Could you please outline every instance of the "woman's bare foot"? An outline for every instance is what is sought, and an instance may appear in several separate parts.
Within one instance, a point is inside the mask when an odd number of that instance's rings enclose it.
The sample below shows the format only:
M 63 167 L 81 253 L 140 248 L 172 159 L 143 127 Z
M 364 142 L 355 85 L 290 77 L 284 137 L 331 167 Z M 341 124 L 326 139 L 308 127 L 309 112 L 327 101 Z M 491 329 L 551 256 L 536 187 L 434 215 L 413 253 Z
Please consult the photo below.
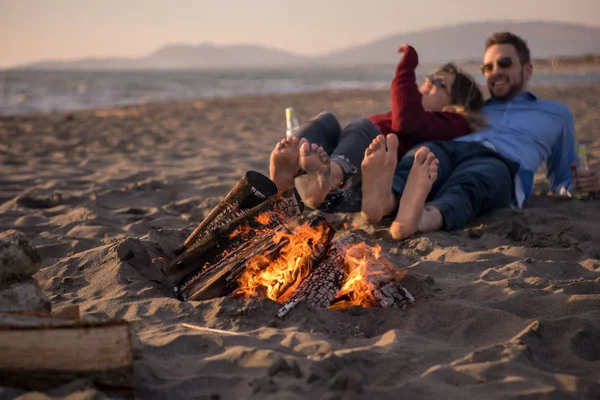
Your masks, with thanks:
M 380 221 L 383 217 L 392 212 L 395 208 L 397 200 L 392 191 L 392 186 L 397 160 L 398 138 L 394 133 L 386 136 L 382 135 L 378 135 L 373 141 L 365 152 L 365 157 L 361 165 L 362 171 L 362 201 L 361 212 L 364 219 L 370 224 L 374 224 Z
M 304 178 L 306 182 L 306 186 L 304 192 L 304 202 L 312 208 L 317 208 L 322 204 L 330 190 L 334 188 L 335 184 L 331 180 L 331 160 L 323 148 L 315 144 L 311 144 L 305 141 L 300 146 L 299 166 L 308 174 Z
M 294 177 L 298 174 L 300 169 L 299 162 L 299 150 L 300 146 L 305 140 L 301 140 L 297 137 L 288 137 L 278 142 L 270 156 L 270 178 L 276 185 L 279 191 L 284 191 L 294 187 Z
M 390 228 L 391 236 L 396 240 L 401 240 L 411 236 L 416 233 L 421 231 L 420 224 L 426 200 L 433 184 L 437 178 L 439 161 L 431 151 L 426 147 L 420 147 L 415 154 L 414 162 L 408 177 L 406 185 L 400 200 L 398 213 Z

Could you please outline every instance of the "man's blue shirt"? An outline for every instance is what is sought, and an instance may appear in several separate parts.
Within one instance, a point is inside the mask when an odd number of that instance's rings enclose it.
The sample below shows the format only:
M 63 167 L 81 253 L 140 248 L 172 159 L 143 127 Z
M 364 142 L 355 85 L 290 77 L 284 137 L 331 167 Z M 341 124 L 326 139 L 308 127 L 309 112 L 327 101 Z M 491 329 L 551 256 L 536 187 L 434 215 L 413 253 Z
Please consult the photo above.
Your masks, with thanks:
M 546 162 L 548 180 L 554 193 L 572 192 L 571 163 L 577 163 L 575 128 L 572 112 L 565 104 L 555 101 L 540 99 L 530 92 L 523 92 L 509 101 L 487 100 L 483 109 L 483 113 L 487 119 L 488 127 L 474 133 L 455 139 L 459 141 L 470 141 L 489 142 L 499 154 L 518 163 L 520 167 L 516 181 L 521 183 L 524 199 L 517 198 L 520 207 L 525 199 L 530 197 L 533 187 L 533 176 L 542 163 Z

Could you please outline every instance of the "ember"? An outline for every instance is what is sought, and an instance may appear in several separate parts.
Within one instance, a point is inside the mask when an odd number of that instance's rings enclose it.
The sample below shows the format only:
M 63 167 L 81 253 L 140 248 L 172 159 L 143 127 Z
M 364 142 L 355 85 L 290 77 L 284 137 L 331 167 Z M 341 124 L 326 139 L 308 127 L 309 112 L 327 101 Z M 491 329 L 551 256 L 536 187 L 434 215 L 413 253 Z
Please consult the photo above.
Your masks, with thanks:
M 274 194 L 267 178 L 251 170 L 196 229 L 186 241 L 180 255 L 169 264 L 165 271 L 173 283 L 175 293 L 181 300 L 203 300 L 221 296 L 250 297 L 265 296 L 284 305 L 277 315 L 281 318 L 302 300 L 314 307 L 340 309 L 354 306 L 371 307 L 403 307 L 415 300 L 397 281 L 404 275 L 383 255 L 381 247 L 370 247 L 359 236 L 351 234 L 333 240 L 336 231 L 320 216 L 301 223 L 303 206 L 295 190 Z M 251 204 L 251 208 L 243 209 L 239 204 Z M 256 199 L 257 192 L 265 198 Z
M 336 302 L 333 308 L 343 308 L 353 306 L 362 306 L 369 307 L 375 305 L 375 299 L 372 294 L 370 285 L 368 283 L 368 276 L 382 272 L 371 269 L 373 264 L 368 261 L 379 259 L 381 247 L 374 248 L 370 247 L 363 243 L 354 245 L 347 250 L 345 256 L 345 264 L 347 276 L 345 281 L 336 298 L 337 299 L 347 299 Z

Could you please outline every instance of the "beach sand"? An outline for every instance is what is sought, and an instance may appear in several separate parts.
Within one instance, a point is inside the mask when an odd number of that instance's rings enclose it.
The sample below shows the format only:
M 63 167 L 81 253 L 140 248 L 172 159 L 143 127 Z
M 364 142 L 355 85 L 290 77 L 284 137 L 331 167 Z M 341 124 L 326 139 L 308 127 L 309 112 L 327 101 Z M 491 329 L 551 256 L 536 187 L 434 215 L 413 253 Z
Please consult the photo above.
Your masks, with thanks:
M 536 177 L 535 195 L 523 210 L 499 210 L 477 219 L 464 230 L 421 235 L 397 244 L 378 235 L 385 227 L 355 226 L 351 229 L 383 247 L 397 266 L 407 272 L 404 283 L 418 301 L 403 310 L 379 309 L 311 310 L 301 305 L 283 319 L 276 318 L 278 303 L 256 299 L 245 301 L 222 298 L 201 302 L 180 302 L 163 289 L 160 254 L 170 254 L 248 169 L 268 174 L 269 152 L 285 131 L 284 107 L 293 106 L 302 121 L 328 109 L 348 124 L 353 118 L 389 110 L 388 91 L 348 91 L 208 100 L 128 107 L 119 109 L 0 118 L 0 230 L 19 229 L 34 242 L 44 261 L 35 277 L 56 309 L 77 303 L 86 317 L 121 318 L 131 322 L 134 343 L 137 398 L 260 399 L 397 399 L 401 398 L 488 399 L 563 399 L 600 398 L 600 201 L 584 202 L 547 195 L 548 186 L 541 171 Z M 589 141 L 590 165 L 600 167 L 600 86 L 533 89 L 539 96 L 565 101 L 573 109 L 579 139 Z M 0 391 L 0 398 L 110 398 L 83 380 L 41 394 L 6 388 Z M 353 214 L 328 217 L 338 230 L 355 219 Z M 140 245 L 150 253 L 134 251 Z

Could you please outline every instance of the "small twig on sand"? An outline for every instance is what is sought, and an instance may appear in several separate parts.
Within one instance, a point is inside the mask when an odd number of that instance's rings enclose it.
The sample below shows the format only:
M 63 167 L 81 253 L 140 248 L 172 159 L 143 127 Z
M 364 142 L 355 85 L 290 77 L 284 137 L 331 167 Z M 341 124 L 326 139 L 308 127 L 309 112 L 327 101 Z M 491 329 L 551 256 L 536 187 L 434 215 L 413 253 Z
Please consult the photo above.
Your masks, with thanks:
M 235 336 L 249 336 L 249 333 L 245 332 L 235 332 L 223 330 L 204 327 L 186 323 L 182 323 L 182 326 L 195 330 L 200 331 L 212 333 L 223 334 Z

